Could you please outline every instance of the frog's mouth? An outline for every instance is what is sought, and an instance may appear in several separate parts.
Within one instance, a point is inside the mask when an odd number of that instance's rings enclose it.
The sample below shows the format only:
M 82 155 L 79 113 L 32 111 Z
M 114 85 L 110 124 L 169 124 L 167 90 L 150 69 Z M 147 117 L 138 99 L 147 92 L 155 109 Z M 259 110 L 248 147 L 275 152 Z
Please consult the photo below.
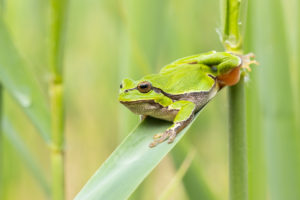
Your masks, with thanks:
M 127 107 L 130 110 L 134 113 L 141 115 L 149 115 L 154 112 L 158 110 L 162 109 L 163 106 L 158 103 L 157 103 L 153 100 L 138 100 L 134 101 L 120 101 L 120 103 L 121 103 Z
M 133 105 L 145 103 L 152 104 L 158 104 L 153 100 L 136 100 L 134 101 L 119 101 L 121 104 L 126 105 Z

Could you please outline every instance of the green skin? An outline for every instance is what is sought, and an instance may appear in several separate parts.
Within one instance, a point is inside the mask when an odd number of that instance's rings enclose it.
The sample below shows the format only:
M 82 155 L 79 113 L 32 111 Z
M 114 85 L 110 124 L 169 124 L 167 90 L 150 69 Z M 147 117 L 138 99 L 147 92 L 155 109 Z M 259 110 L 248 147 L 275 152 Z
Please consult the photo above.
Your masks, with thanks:
M 233 69 L 241 65 L 242 61 L 240 57 L 224 52 L 218 52 L 213 51 L 179 59 L 161 69 L 158 74 L 152 74 L 144 76 L 141 80 L 135 81 L 126 78 L 122 82 L 119 97 L 119 101 L 133 112 L 144 117 L 149 116 L 173 122 L 173 125 L 164 132 L 154 135 L 154 141 L 148 146 L 153 147 L 166 140 L 171 143 L 179 132 L 190 123 L 195 113 L 201 109 L 212 97 L 214 97 L 220 88 L 220 85 L 217 79 L 220 75 L 228 74 Z M 151 84 L 151 89 L 147 92 L 140 92 L 138 88 L 139 83 L 146 82 Z

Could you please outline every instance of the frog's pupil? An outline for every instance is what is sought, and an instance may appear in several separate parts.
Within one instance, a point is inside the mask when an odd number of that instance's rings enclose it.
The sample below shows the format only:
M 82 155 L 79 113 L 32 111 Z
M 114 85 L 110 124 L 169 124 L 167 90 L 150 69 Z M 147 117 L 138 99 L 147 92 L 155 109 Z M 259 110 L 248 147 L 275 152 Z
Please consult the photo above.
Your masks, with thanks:
M 144 81 L 140 83 L 139 84 L 137 87 L 138 90 L 142 93 L 146 93 L 150 91 L 151 89 L 151 83 L 146 81 Z
M 141 84 L 140 87 L 141 89 L 145 89 L 150 85 L 146 84 Z
M 123 87 L 122 82 L 120 85 L 120 89 L 124 88 Z

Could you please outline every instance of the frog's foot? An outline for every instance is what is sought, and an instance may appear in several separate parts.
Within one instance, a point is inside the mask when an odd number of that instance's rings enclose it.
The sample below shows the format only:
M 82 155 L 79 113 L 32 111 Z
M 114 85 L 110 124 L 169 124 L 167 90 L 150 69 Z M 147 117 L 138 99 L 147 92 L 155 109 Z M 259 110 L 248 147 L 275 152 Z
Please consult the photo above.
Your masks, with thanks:
M 174 120 L 174 124 L 165 131 L 162 133 L 157 134 L 153 136 L 154 140 L 153 142 L 149 144 L 149 147 L 154 147 L 158 144 L 163 142 L 168 139 L 168 143 L 172 143 L 176 137 L 178 133 L 190 123 L 194 116 L 194 111 L 196 106 L 194 103 L 187 101 L 181 100 L 175 102 L 170 106 L 168 107 L 171 109 L 175 109 L 179 110 Z
M 156 146 L 158 144 L 163 142 L 169 138 L 174 134 L 171 133 L 175 131 L 172 131 L 172 129 L 169 129 L 165 131 L 166 132 L 156 134 L 153 136 L 154 140 L 154 141 L 149 144 L 149 148 L 150 146 L 151 148 Z M 174 138 L 176 137 L 176 133 L 175 132 L 175 137 Z M 173 138 L 172 142 L 174 140 Z
M 242 65 L 241 67 L 248 70 L 250 72 L 251 70 L 250 65 L 252 64 L 259 65 L 259 63 L 255 60 L 250 60 L 256 57 L 255 56 L 253 53 L 249 53 L 245 55 L 242 55 L 241 57 L 242 61 Z

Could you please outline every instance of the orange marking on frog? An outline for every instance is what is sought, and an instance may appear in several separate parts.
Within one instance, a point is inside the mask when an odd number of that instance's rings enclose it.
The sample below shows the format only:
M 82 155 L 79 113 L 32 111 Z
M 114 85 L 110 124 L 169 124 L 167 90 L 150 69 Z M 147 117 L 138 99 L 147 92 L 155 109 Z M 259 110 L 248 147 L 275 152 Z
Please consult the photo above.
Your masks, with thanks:
M 227 73 L 219 76 L 218 75 L 217 79 L 219 83 L 222 87 L 225 86 L 230 86 L 234 85 L 238 83 L 240 79 L 240 66 L 238 66 Z

